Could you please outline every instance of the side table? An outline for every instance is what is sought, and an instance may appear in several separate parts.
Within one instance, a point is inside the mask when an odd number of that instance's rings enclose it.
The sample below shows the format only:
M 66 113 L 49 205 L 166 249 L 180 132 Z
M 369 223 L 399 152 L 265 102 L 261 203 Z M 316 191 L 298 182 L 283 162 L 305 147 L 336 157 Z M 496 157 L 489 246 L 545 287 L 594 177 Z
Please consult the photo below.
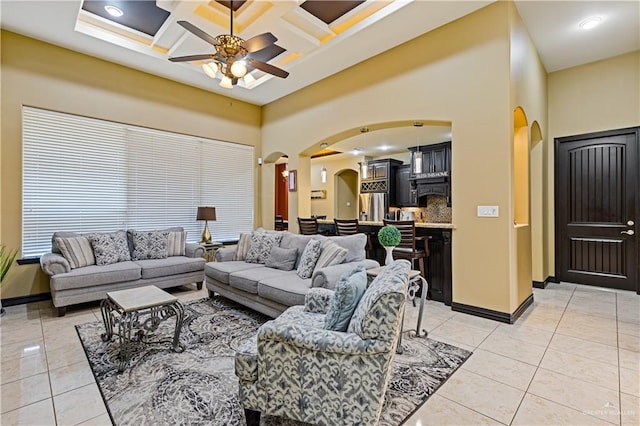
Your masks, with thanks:
M 215 261 L 215 256 L 218 250 L 224 246 L 221 242 L 212 241 L 211 243 L 201 243 L 200 245 L 204 248 L 205 252 L 205 256 L 204 257 L 207 262 L 210 262 Z
M 416 328 L 416 337 L 427 337 L 428 332 L 420 329 L 428 287 L 428 284 L 425 278 L 421 276 L 419 270 L 410 270 L 409 275 L 409 282 L 408 295 L 410 300 L 415 300 L 415 293 L 422 287 L 419 310 Z M 366 270 L 368 277 L 372 279 L 376 277 L 382 270 L 384 266 L 379 267 Z M 401 345 L 402 339 L 402 331 L 399 337 L 399 339 L 396 353 L 402 353 L 402 349 Z M 404 312 L 403 314 L 402 322 L 404 323 Z
M 116 333 L 118 337 L 120 353 L 118 363 L 118 372 L 123 372 L 130 360 L 133 346 L 135 341 L 143 342 L 145 330 L 150 332 L 155 331 L 162 322 L 175 316 L 176 322 L 171 343 L 174 352 L 182 352 L 186 349 L 180 342 L 180 334 L 184 320 L 184 309 L 178 298 L 154 286 L 145 286 L 136 288 L 111 292 L 107 292 L 107 298 L 101 302 L 101 309 L 105 330 L 101 337 L 104 342 L 110 341 Z M 132 338 L 133 329 L 138 330 Z M 113 333 L 116 325 L 118 331 Z M 145 343 L 161 343 L 162 341 Z

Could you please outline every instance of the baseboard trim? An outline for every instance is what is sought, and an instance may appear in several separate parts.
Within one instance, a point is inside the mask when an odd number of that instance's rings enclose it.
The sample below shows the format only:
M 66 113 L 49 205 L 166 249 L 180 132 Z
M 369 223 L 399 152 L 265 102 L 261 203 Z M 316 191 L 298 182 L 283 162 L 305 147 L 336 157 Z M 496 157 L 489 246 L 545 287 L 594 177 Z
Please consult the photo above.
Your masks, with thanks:
M 32 295 L 15 297 L 11 298 L 2 299 L 2 306 L 5 307 L 18 305 L 49 300 L 51 300 L 51 295 L 48 291 L 47 293 L 43 293 Z
M 549 276 L 545 279 L 545 283 L 560 283 L 560 279 L 559 281 L 555 276 Z
M 535 288 L 542 289 L 546 288 L 546 287 L 548 283 L 546 280 L 541 282 L 542 281 L 537 281 L 533 280 L 532 283 L 533 287 Z
M 533 294 L 530 294 L 512 314 L 469 305 L 462 304 L 454 302 L 452 303 L 451 307 L 453 311 L 460 312 L 509 324 L 513 324 L 526 310 L 534 301 Z

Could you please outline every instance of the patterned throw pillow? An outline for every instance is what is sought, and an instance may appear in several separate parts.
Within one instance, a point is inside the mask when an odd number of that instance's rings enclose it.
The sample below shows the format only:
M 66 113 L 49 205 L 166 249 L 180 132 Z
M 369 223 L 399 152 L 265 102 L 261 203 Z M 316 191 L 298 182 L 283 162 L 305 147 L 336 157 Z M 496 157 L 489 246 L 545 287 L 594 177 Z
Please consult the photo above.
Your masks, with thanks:
M 117 231 L 109 234 L 113 240 L 115 248 L 117 255 L 117 262 L 131 261 L 131 257 L 127 240 L 127 236 L 125 231 Z
M 252 233 L 241 233 L 239 240 L 237 244 L 236 250 L 233 256 L 232 260 L 237 261 L 244 261 L 248 253 L 251 243 L 251 239 Z
M 186 251 L 185 244 L 186 246 L 186 231 L 169 231 L 168 238 L 168 244 L 167 248 L 168 256 L 184 256 Z
M 311 278 L 316 264 L 321 253 L 322 242 L 319 240 L 311 239 L 306 245 L 302 254 L 297 270 L 297 275 L 304 279 Z
M 104 233 L 95 233 L 89 235 L 88 238 L 93 249 L 96 261 L 96 265 L 101 266 L 117 263 L 118 261 L 118 255 L 112 234 Z
M 367 284 L 367 277 L 364 267 L 358 266 L 350 272 L 342 276 L 338 281 L 325 318 L 325 329 L 346 332 L 354 311 L 366 290 Z
M 245 261 L 248 263 L 257 263 L 264 264 L 269 256 L 271 251 L 272 247 L 280 245 L 282 236 L 275 233 L 259 232 L 253 232 L 251 238 L 251 243 Z
M 133 248 L 132 255 L 132 260 L 163 259 L 168 257 L 168 252 L 167 248 L 169 231 L 139 231 L 131 230 Z
M 291 248 L 273 247 L 271 251 L 270 255 L 265 262 L 265 266 L 271 268 L 287 271 L 293 270 L 297 259 L 298 252 L 297 248 Z
M 331 240 L 325 240 L 322 245 L 322 250 L 315 267 L 314 271 L 328 266 L 336 265 L 341 263 L 347 258 L 348 250 L 339 246 Z
M 65 258 L 69 263 L 72 270 L 73 269 L 96 264 L 95 259 L 91 244 L 87 238 L 83 236 L 71 237 L 67 238 L 59 237 L 55 237 L 55 243 Z

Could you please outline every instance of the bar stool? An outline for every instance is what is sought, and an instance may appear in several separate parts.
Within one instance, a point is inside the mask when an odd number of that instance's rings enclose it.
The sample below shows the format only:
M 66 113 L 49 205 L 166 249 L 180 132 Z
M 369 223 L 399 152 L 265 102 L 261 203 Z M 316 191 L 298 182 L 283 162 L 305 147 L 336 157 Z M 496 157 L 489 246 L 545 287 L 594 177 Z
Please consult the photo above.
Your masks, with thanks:
M 400 244 L 393 249 L 393 255 L 394 259 L 406 259 L 411 261 L 413 266 L 415 260 L 418 260 L 420 274 L 426 279 L 425 259 L 429 256 L 428 240 L 432 237 L 428 236 L 422 236 L 416 237 L 415 228 L 415 221 L 396 221 L 384 219 L 382 224 L 395 226 L 400 231 L 401 237 Z
M 334 222 L 336 229 L 336 233 L 338 236 L 345 235 L 351 235 L 359 233 L 364 233 L 367 237 L 367 241 L 365 249 L 367 252 L 367 257 L 372 258 L 373 242 L 372 244 L 371 234 L 369 233 L 360 232 L 359 227 L 359 223 L 358 219 L 338 219 L 334 218 Z

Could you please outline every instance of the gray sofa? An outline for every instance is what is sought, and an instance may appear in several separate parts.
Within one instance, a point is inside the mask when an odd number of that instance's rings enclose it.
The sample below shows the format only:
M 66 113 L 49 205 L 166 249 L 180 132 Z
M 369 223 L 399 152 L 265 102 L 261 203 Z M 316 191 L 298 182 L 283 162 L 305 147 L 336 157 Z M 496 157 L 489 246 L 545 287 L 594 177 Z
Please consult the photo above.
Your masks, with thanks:
M 283 235 L 279 247 L 298 249 L 298 257 L 294 270 L 286 271 L 269 267 L 259 263 L 249 263 L 243 260 L 233 260 L 236 255 L 237 247 L 223 248 L 216 252 L 216 262 L 210 262 L 205 265 L 205 283 L 211 297 L 216 293 L 266 315 L 275 318 L 291 306 L 304 304 L 306 293 L 314 287 L 333 289 L 340 276 L 359 265 L 363 266 L 367 269 L 379 267 L 379 262 L 365 257 L 365 248 L 367 238 L 365 234 L 326 237 L 321 235 L 301 235 L 283 231 L 263 231 L 267 232 L 276 232 Z M 297 273 L 295 268 L 299 264 L 301 255 L 310 239 L 328 239 L 348 250 L 346 258 L 343 263 L 315 269 L 311 278 L 303 279 Z
M 42 256 L 40 260 L 41 268 L 50 278 L 50 288 L 53 304 L 57 309 L 58 316 L 64 316 L 67 306 L 75 304 L 105 299 L 107 292 L 154 284 L 158 288 L 166 288 L 195 283 L 200 290 L 204 279 L 204 248 L 198 244 L 182 242 L 184 249 L 184 255 L 175 255 L 160 259 L 128 260 L 99 266 L 95 264 L 73 268 L 69 261 L 62 253 L 56 242 L 56 237 L 69 238 L 92 235 L 94 234 L 79 234 L 71 232 L 56 232 L 52 238 L 52 252 Z M 128 230 L 126 246 L 132 256 L 133 248 L 130 233 Z M 170 228 L 171 231 L 182 232 L 182 228 Z

